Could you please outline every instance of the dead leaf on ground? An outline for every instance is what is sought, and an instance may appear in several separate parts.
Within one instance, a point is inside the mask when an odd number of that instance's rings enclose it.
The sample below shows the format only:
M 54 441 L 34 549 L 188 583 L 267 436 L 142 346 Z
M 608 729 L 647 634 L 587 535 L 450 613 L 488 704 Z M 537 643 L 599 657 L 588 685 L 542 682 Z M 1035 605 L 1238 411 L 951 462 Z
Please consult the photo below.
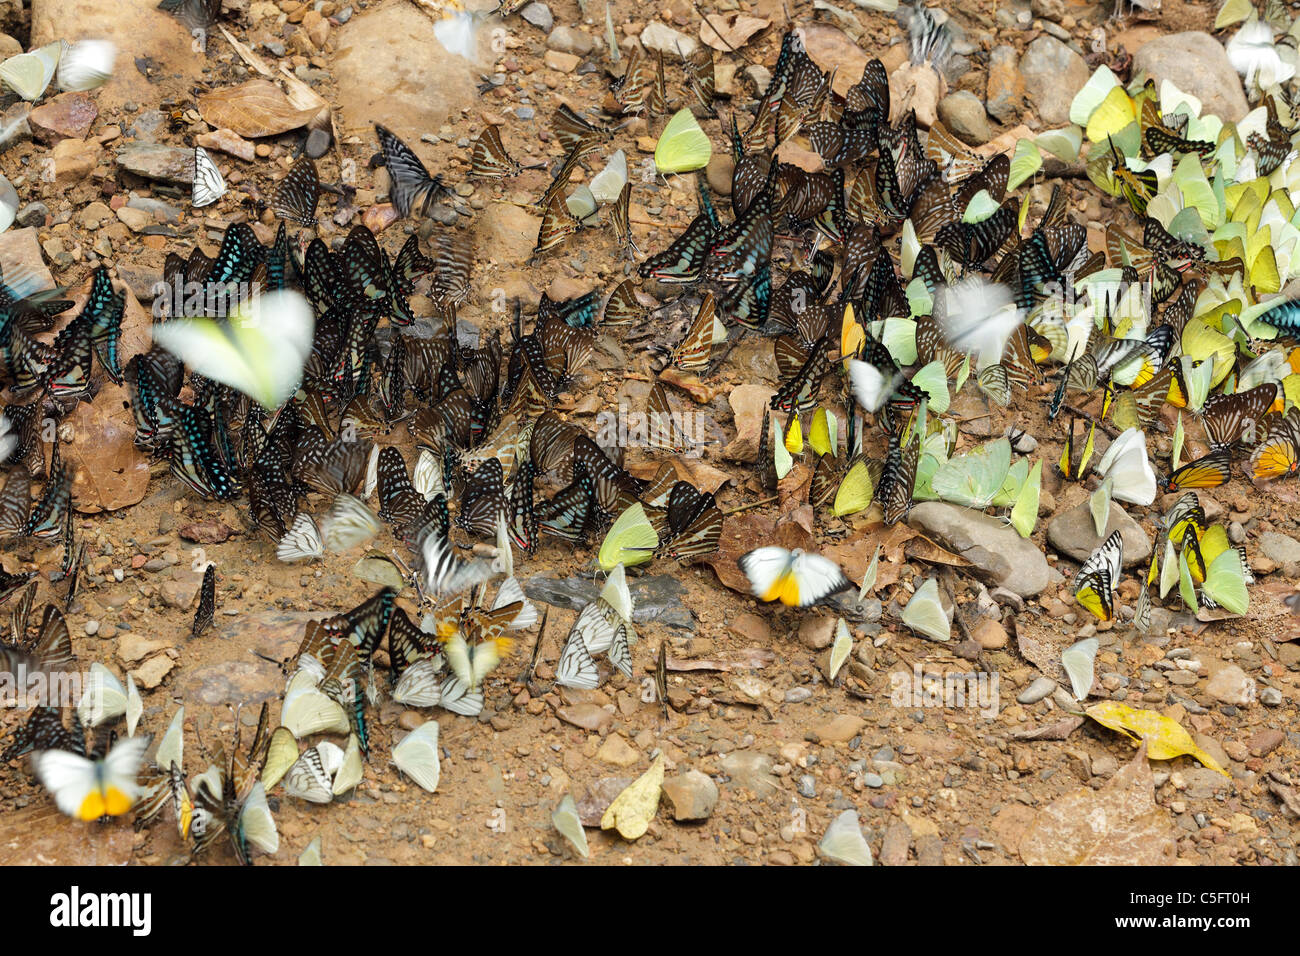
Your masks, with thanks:
M 737 51 L 742 47 L 755 35 L 770 25 L 770 20 L 737 14 L 729 24 L 723 15 L 714 13 L 706 16 L 700 26 L 699 34 L 702 41 L 713 49 L 723 53 Z
M 100 391 L 94 403 L 80 402 L 65 422 L 71 426 L 74 442 L 63 449 L 64 459 L 74 468 L 73 495 L 76 511 L 86 514 L 117 510 L 137 503 L 143 499 L 147 490 L 150 472 L 149 458 L 134 445 L 135 423 L 129 408 L 129 394 L 125 388 L 108 383 Z
M 182 526 L 178 530 L 179 536 L 185 540 L 197 543 L 206 544 L 224 543 L 235 533 L 233 529 L 218 519 L 208 519 Z
M 711 385 L 705 383 L 695 374 L 682 371 L 671 365 L 661 372 L 659 376 L 660 380 L 667 384 L 683 390 L 698 404 L 708 404 L 720 393 L 727 390 L 727 386 L 720 384 Z
M 259 138 L 277 135 L 303 127 L 315 116 L 319 108 L 302 109 L 296 107 L 278 86 L 266 80 L 254 79 L 233 87 L 224 88 L 205 95 L 199 99 L 199 111 L 204 120 L 214 128 L 228 128 L 245 137 Z
M 1154 782 L 1144 743 L 1131 763 L 1120 770 L 1098 791 L 1084 788 L 1065 795 L 1038 813 L 1029 826 L 1019 845 L 1020 857 L 1028 865 L 1172 865 L 1176 858 L 1176 840 L 1173 822 L 1169 811 L 1155 803 Z
M 919 533 L 914 540 L 909 541 L 905 547 L 904 552 L 907 557 L 933 564 L 940 564 L 955 567 L 971 567 L 971 562 L 963 557 L 944 548 Z

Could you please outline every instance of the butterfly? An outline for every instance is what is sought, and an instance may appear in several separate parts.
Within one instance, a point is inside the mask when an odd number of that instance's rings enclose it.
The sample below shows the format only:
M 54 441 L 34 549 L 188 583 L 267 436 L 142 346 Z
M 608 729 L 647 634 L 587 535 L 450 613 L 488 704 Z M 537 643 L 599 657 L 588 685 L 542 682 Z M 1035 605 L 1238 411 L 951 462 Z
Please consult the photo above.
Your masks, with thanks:
M 490 563 L 479 558 L 464 562 L 455 556 L 451 543 L 444 532 L 440 534 L 436 528 L 426 528 L 418 545 L 420 571 L 422 576 L 420 582 L 424 592 L 437 598 L 453 595 L 469 589 L 490 578 L 494 573 Z
M 750 581 L 752 593 L 762 601 L 780 601 L 787 606 L 808 607 L 835 593 L 849 588 L 853 585 L 835 562 L 816 554 L 798 549 L 790 550 L 777 546 L 765 546 L 746 553 L 738 559 L 738 564 Z
M 192 186 L 192 205 L 197 209 L 216 202 L 226 193 L 227 187 L 224 177 L 206 150 L 196 146 L 194 150 L 194 178 Z
M 559 245 L 566 239 L 579 231 L 582 224 L 569 210 L 562 194 L 556 193 L 544 208 L 537 240 L 533 252 L 533 258 Z
M 286 176 L 278 185 L 270 206 L 275 215 L 283 219 L 307 226 L 316 224 L 316 211 L 320 195 L 320 182 L 315 162 L 311 157 L 304 155 L 295 162 Z
M 42 750 L 33 755 L 33 764 L 37 777 L 54 798 L 59 811 L 75 819 L 92 821 L 111 816 L 121 816 L 130 811 L 141 791 L 136 779 L 146 749 L 151 741 L 149 737 L 134 737 L 117 741 L 101 761 L 63 750 Z
M 215 585 L 216 579 L 215 564 L 209 563 L 205 569 L 200 591 L 199 604 L 192 624 L 191 637 L 196 638 L 201 635 L 204 630 L 212 624 L 215 607 Z
M 430 202 L 440 194 L 450 191 L 440 176 L 430 176 L 425 166 L 408 146 L 388 129 L 376 123 L 375 127 L 390 180 L 390 197 L 401 216 L 422 215 Z
M 394 764 L 426 791 L 435 792 L 440 779 L 440 765 L 438 736 L 439 724 L 435 721 L 427 721 L 408 734 L 393 748 L 392 755 Z
M 161 0 L 157 8 L 173 14 L 200 43 L 201 47 L 205 50 L 208 35 L 217 21 L 221 12 L 223 0 Z
M 1162 477 L 1160 481 L 1163 492 L 1173 492 L 1187 489 L 1219 487 L 1231 480 L 1231 455 L 1228 448 L 1221 447 L 1176 469 L 1167 477 Z
M 1293 406 L 1284 416 L 1270 427 L 1266 438 L 1257 445 L 1251 456 L 1252 476 L 1257 480 L 1268 480 L 1300 474 L 1300 410 Z
M 1084 562 L 1074 580 L 1074 592 L 1076 601 L 1091 612 L 1101 621 L 1114 620 L 1113 592 L 1118 583 L 1121 571 L 1123 550 L 1121 533 L 1117 529 Z
M 1207 399 L 1202 407 L 1201 416 L 1211 448 L 1218 449 L 1233 445 L 1246 433 L 1252 440 L 1257 427 L 1276 399 L 1277 386 L 1270 382 L 1245 391 L 1228 395 L 1216 394 Z
M 473 143 L 471 150 L 471 175 L 483 178 L 505 178 L 519 174 L 523 168 L 520 164 L 509 156 L 502 141 L 498 126 L 488 124 Z
M 581 632 L 575 627 L 569 633 L 556 666 L 556 682 L 562 686 L 584 689 L 595 689 L 599 684 L 599 673 L 593 657 Z

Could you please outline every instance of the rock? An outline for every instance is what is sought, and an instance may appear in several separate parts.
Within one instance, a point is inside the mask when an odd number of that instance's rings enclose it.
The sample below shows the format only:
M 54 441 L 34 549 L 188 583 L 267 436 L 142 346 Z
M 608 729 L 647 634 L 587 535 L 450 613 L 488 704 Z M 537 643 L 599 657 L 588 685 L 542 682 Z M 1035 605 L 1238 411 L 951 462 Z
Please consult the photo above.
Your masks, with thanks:
M 963 90 L 948 95 L 938 104 L 938 117 L 951 132 L 968 145 L 979 146 L 991 139 L 991 130 L 985 114 L 984 105 L 975 94 Z
M 152 655 L 163 651 L 172 646 L 171 642 L 159 640 L 151 640 L 145 637 L 142 633 L 134 631 L 128 631 L 118 638 L 117 656 L 124 664 L 134 664 Z
M 1258 546 L 1260 552 L 1266 557 L 1280 565 L 1296 562 L 1300 562 L 1300 541 L 1287 535 L 1275 532 L 1265 532 L 1260 537 Z
M 609 735 L 596 753 L 596 758 L 606 763 L 622 767 L 629 767 L 635 765 L 640 759 L 640 753 L 633 747 L 619 733 Z
M 990 54 L 986 92 L 986 111 L 1000 123 L 1009 125 L 1018 118 L 1023 107 L 1025 96 L 1025 83 L 1019 69 L 1018 57 L 1014 48 L 1008 45 L 999 45 Z
M 558 708 L 556 713 L 561 720 L 585 730 L 592 732 L 597 732 L 611 724 L 613 719 L 613 714 L 601 707 L 594 704 L 577 704 L 570 706 Z
M 1029 705 L 1039 702 L 1052 694 L 1058 687 L 1055 681 L 1047 677 L 1038 677 L 1016 697 L 1018 703 Z
M 768 386 L 755 384 L 743 384 L 732 389 L 729 398 L 737 432 L 736 437 L 723 449 L 723 457 L 730 461 L 751 462 L 756 460 L 761 437 L 763 416 L 776 390 Z
M 691 770 L 683 774 L 667 778 L 662 785 L 662 793 L 672 811 L 674 820 L 680 822 L 706 820 L 711 816 L 718 800 L 719 791 L 714 781 L 706 774 L 698 770 Z
M 232 130 L 226 129 L 218 129 L 199 135 L 196 140 L 197 145 L 202 147 L 206 150 L 216 150 L 236 157 L 247 162 L 252 162 L 255 157 L 255 147 L 252 142 L 240 136 Z
M 522 16 L 525 21 L 548 33 L 552 30 L 554 19 L 551 11 L 547 4 L 539 2 L 534 2 L 527 5 L 522 11 Z
M 642 46 L 648 51 L 662 53 L 666 56 L 691 58 L 700 45 L 695 38 L 679 32 L 658 20 L 654 20 L 643 29 L 640 35 Z
M 490 256 L 495 262 L 514 265 L 530 259 L 540 228 L 540 219 L 522 208 L 506 203 L 491 203 L 475 219 L 473 227 L 475 234 L 475 245 L 481 255 Z
M 1145 564 L 1150 558 L 1152 547 L 1150 538 L 1142 527 L 1121 507 L 1112 500 L 1108 519 L 1103 536 L 1097 536 L 1088 501 L 1084 500 L 1073 508 L 1057 515 L 1048 525 L 1047 542 L 1059 553 L 1081 563 L 1115 531 L 1119 529 L 1123 546 L 1123 566 L 1127 568 Z
M 102 202 L 95 201 L 89 204 L 76 214 L 76 218 L 85 229 L 92 230 L 99 228 L 101 224 L 112 220 L 115 216 L 112 210 Z M 40 211 L 41 218 L 39 222 L 43 224 L 45 216 L 49 213 L 43 207 Z
M 1221 703 L 1242 706 L 1253 703 L 1256 698 L 1256 682 L 1234 663 L 1224 666 L 1212 675 L 1206 686 L 1206 692 Z
M 823 743 L 847 743 L 860 733 L 865 724 L 865 720 L 859 716 L 848 714 L 838 714 L 828 720 L 813 726 L 812 730 Z
M 150 457 L 134 444 L 136 423 L 130 408 L 130 392 L 126 387 L 107 382 L 101 388 L 96 402 L 79 402 L 66 420 L 77 439 L 64 453 L 68 462 L 75 467 L 72 493 L 76 511 L 85 514 L 116 510 L 134 505 L 143 499 L 147 491 L 150 472 Z M 133 353 L 122 348 L 120 361 L 123 366 Z
M 150 143 L 135 142 L 125 145 L 117 152 L 117 164 L 130 172 L 149 179 L 188 185 L 193 181 L 193 150 Z
M 7 59 L 13 56 L 19 55 L 24 52 L 22 44 L 17 38 L 5 33 L 0 33 L 0 60 Z
M 284 677 L 277 665 L 246 655 L 252 659 L 228 660 L 218 664 L 203 666 L 183 674 L 178 687 L 178 696 L 187 701 L 193 699 L 210 706 L 229 704 L 260 705 L 261 702 L 279 697 L 284 687 Z
M 1019 68 L 1028 97 L 1040 119 L 1047 125 L 1060 125 L 1069 121 L 1069 108 L 1074 97 L 1087 81 L 1091 73 L 1082 57 L 1057 39 L 1049 36 L 1039 36 L 1029 45 L 1021 59 Z
M 146 228 L 154 224 L 154 218 L 151 214 L 139 209 L 127 206 L 123 206 L 117 210 L 117 217 L 133 232 L 140 233 Z
M 568 74 L 576 71 L 581 62 L 581 58 L 575 55 L 555 50 L 548 50 L 545 54 L 543 59 L 546 67 L 557 72 Z
M 164 601 L 169 606 L 183 610 L 188 610 L 193 604 L 195 597 L 202 582 L 203 574 L 190 569 L 177 567 L 173 569 L 173 579 L 162 582 L 160 590 Z
M 87 178 L 98 164 L 102 151 L 97 142 L 66 139 L 55 144 L 50 155 L 54 161 L 55 183 L 56 187 L 70 187 Z
M 16 215 L 15 220 L 20 227 L 31 227 L 40 228 L 44 227 L 49 219 L 50 213 L 48 207 L 43 202 L 33 202 L 20 209 Z M 91 204 L 102 206 L 101 203 Z
M 30 291 L 41 291 L 54 288 L 54 280 L 43 259 L 36 229 L 29 227 L 20 229 L 11 229 L 0 235 L 0 274 L 11 277 L 24 276 L 30 284 Z
M 821 650 L 830 646 L 833 641 L 836 623 L 835 618 L 827 616 L 806 616 L 800 625 L 798 637 L 801 643 L 811 650 Z
M 1058 23 L 1065 17 L 1065 6 L 1063 0 L 1031 0 L 1031 12 L 1035 16 Z
M 937 105 L 947 92 L 947 82 L 927 64 L 905 63 L 888 75 L 891 105 L 891 122 L 896 122 L 910 111 L 915 113 L 917 126 L 927 129 L 938 119 Z
M 591 35 L 577 28 L 562 25 L 553 29 L 546 39 L 546 45 L 548 49 L 581 57 L 590 54 L 594 48 L 595 42 Z
M 1008 640 L 1008 634 L 1001 623 L 990 618 L 985 618 L 973 629 L 972 638 L 984 649 L 989 650 L 1003 648 Z
M 336 103 L 340 113 L 339 130 L 363 130 L 367 143 L 374 143 L 372 120 L 377 119 L 419 153 L 423 151 L 420 136 L 460 115 L 460 110 L 478 103 L 478 71 L 462 57 L 446 52 L 434 35 L 434 21 L 413 3 L 377 4 L 351 18 L 335 37 L 336 51 L 330 62 L 337 87 Z M 424 157 L 430 170 L 437 168 Z M 529 242 L 536 239 L 536 226 Z
M 1146 43 L 1135 52 L 1133 59 L 1133 74 L 1144 72 L 1155 79 L 1158 85 L 1161 80 L 1168 80 L 1185 93 L 1200 99 L 1203 105 L 1202 115 L 1215 114 L 1226 122 L 1237 122 L 1244 118 L 1249 109 L 1240 77 L 1232 65 L 1223 46 L 1209 33 L 1192 31 L 1160 36 Z
M 908 523 L 925 531 L 945 546 L 959 553 L 973 564 L 975 572 L 988 583 L 1007 588 L 1023 598 L 1035 596 L 1061 577 L 1049 564 L 1032 540 L 1022 539 L 1017 532 L 996 518 L 949 503 L 936 501 L 917 504 L 909 514 Z
M 706 170 L 706 178 L 710 187 L 715 194 L 721 196 L 731 196 L 732 182 L 735 167 L 734 160 L 728 153 L 713 153 Z
M 805 23 L 801 28 L 804 35 L 806 52 L 823 71 L 836 70 L 833 83 L 833 90 L 842 96 L 860 79 L 869 60 L 868 53 L 840 29 L 821 23 Z
M 780 785 L 777 779 L 772 774 L 774 762 L 770 756 L 752 751 L 743 750 L 730 753 L 720 757 L 718 762 L 719 770 L 729 778 L 729 786 L 746 788 L 763 798 L 770 797 L 779 791 Z
M 144 689 L 152 689 L 158 687 L 169 672 L 177 666 L 177 662 L 166 655 L 158 655 L 147 660 L 137 668 L 129 672 L 132 678 L 138 686 Z
M 880 864 L 886 866 L 901 866 L 906 863 L 912 838 L 911 830 L 906 823 L 896 822 L 887 827 L 883 838 L 879 860 Z
M 178 207 L 155 198 L 142 196 L 132 193 L 127 203 L 128 207 L 141 210 L 149 214 L 155 221 L 173 224 L 179 224 L 181 216 L 181 211 Z
M 1252 756 L 1259 757 L 1266 756 L 1282 744 L 1285 740 L 1285 734 L 1280 729 L 1272 728 L 1266 728 L 1257 732 L 1247 739 L 1245 743 Z
M 32 110 L 28 117 L 34 138 L 47 145 L 66 138 L 84 139 L 98 115 L 98 109 L 93 99 L 84 92 L 70 92 L 58 95 Z

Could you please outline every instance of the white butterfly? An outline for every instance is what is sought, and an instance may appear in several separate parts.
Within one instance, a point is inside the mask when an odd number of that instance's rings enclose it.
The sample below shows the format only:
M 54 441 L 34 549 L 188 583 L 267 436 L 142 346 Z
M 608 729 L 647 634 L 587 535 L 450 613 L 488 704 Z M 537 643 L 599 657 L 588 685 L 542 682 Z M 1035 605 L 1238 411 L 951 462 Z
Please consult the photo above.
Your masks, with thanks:
M 607 656 L 612 665 L 627 677 L 631 679 L 633 670 L 629 644 L 629 626 L 625 623 L 620 623 L 616 629 Z
M 60 750 L 38 751 L 33 757 L 34 770 L 41 782 L 54 798 L 59 810 L 70 817 L 86 821 L 97 820 L 105 816 L 120 816 L 128 812 L 141 794 L 136 776 L 150 741 L 148 737 L 130 737 L 117 742 L 102 761 L 93 761 L 83 756 Z
M 472 689 L 464 682 L 452 674 L 444 680 L 441 688 L 439 706 L 451 712 L 464 716 L 476 716 L 483 710 L 484 698 L 481 687 Z
M 321 533 L 314 519 L 309 514 L 299 513 L 296 517 L 292 526 L 280 540 L 277 547 L 277 558 L 284 562 L 289 562 L 322 557 L 324 553 L 324 544 Z
M 497 640 L 482 640 L 470 646 L 460 633 L 455 633 L 443 643 L 443 652 L 454 676 L 472 690 L 477 689 L 488 674 L 497 667 L 501 660 L 501 646 Z
M 412 474 L 412 485 L 417 492 L 422 495 L 425 501 L 431 501 L 438 493 L 445 493 L 442 477 L 440 460 L 427 449 L 421 449 Z
M 76 42 L 64 51 L 58 66 L 57 81 L 60 88 L 65 91 L 85 91 L 101 86 L 112 76 L 116 51 L 114 44 L 107 40 L 89 39 Z
M 194 150 L 194 177 L 192 187 L 192 205 L 197 209 L 217 202 L 227 192 L 227 186 L 222 174 L 210 155 L 201 147 L 196 146 Z
M 152 326 L 153 341 L 179 358 L 194 371 L 244 393 L 268 409 L 278 408 L 296 392 L 301 381 L 305 362 L 311 351 L 315 322 L 313 308 L 299 292 L 278 289 L 244 300 L 229 320 L 218 321 L 206 318 L 176 319 Z
M 348 717 L 340 706 L 317 688 L 317 678 L 307 669 L 301 669 L 291 678 L 285 692 L 281 715 L 281 723 L 293 733 L 295 737 L 301 739 L 316 733 L 348 733 L 350 729 Z
M 511 630 L 520 630 L 530 628 L 538 622 L 538 614 L 536 606 L 527 598 L 518 580 L 513 577 L 509 577 L 503 582 L 493 603 L 492 610 L 504 607 L 517 601 L 522 602 L 521 609 L 507 626 Z
M 822 556 L 797 549 L 790 550 L 777 546 L 766 546 L 746 553 L 737 562 L 750 581 L 753 594 L 763 601 L 781 600 L 785 605 L 803 607 L 811 605 L 832 594 L 853 586 L 836 563 Z
M 437 706 L 441 701 L 441 691 L 443 658 L 439 656 L 422 658 L 411 663 L 403 672 L 391 694 L 393 700 L 398 703 L 415 707 Z
M 338 553 L 367 542 L 376 536 L 382 527 L 378 518 L 362 501 L 350 494 L 342 493 L 336 496 L 332 509 L 323 522 L 322 534 L 325 546 L 332 552 Z
M 292 796 L 319 804 L 329 803 L 333 800 L 331 773 L 325 767 L 321 747 L 325 746 L 325 742 L 302 753 L 285 775 L 282 781 L 285 792 Z M 336 750 L 336 746 L 329 744 Z
M 556 682 L 564 686 L 585 689 L 595 689 L 599 683 L 599 675 L 595 662 L 581 633 L 575 627 L 570 633 L 566 641 L 556 668 Z
M 435 721 L 428 721 L 407 735 L 392 750 L 393 761 L 398 768 L 428 792 L 436 791 L 440 778 L 440 762 L 438 746 L 439 724 Z
M 78 716 L 83 725 L 92 728 L 119 717 L 128 711 L 128 693 L 114 674 L 98 661 L 91 664 L 88 682 L 77 708 Z

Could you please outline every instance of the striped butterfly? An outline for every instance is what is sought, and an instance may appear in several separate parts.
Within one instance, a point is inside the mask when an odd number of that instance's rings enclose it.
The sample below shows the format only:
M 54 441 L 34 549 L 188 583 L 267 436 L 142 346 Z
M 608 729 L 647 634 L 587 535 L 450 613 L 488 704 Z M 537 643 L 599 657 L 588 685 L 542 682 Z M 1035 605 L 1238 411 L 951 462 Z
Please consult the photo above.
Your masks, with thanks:
M 194 178 L 192 186 L 192 205 L 197 209 L 216 202 L 226 193 L 227 187 L 224 177 L 209 154 L 201 147 L 196 146 L 194 150 Z

